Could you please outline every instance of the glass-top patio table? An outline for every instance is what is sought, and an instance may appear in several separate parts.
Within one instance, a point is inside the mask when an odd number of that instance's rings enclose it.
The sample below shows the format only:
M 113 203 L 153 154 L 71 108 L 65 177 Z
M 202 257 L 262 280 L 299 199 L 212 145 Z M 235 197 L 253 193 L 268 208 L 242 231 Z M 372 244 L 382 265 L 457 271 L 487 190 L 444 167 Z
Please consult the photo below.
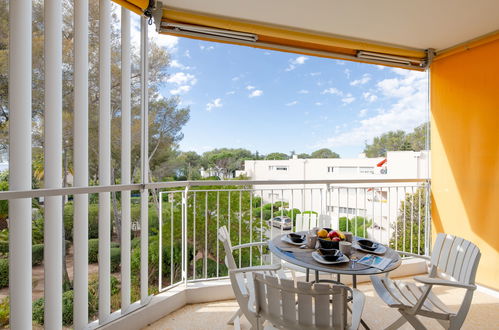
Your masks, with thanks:
M 341 284 L 340 275 L 352 275 L 352 287 L 356 289 L 357 279 L 357 275 L 375 275 L 389 272 L 400 266 L 401 262 L 399 254 L 387 246 L 386 251 L 382 256 L 393 260 L 384 271 L 383 270 L 360 264 L 351 260 L 356 258 L 359 260 L 369 253 L 358 250 L 352 246 L 352 251 L 349 262 L 341 263 L 332 265 L 322 264 L 318 262 L 312 257 L 312 253 L 316 249 L 301 248 L 298 246 L 290 244 L 282 240 L 282 237 L 288 234 L 285 234 L 274 237 L 269 243 L 269 250 L 277 257 L 292 264 L 305 268 L 307 281 L 309 281 L 309 274 L 310 270 L 315 271 L 315 280 L 319 281 L 319 272 L 323 272 L 333 274 L 337 274 L 337 282 Z M 332 282 L 328 280 L 320 280 L 322 282 Z M 306 232 L 299 232 L 296 234 L 306 234 Z

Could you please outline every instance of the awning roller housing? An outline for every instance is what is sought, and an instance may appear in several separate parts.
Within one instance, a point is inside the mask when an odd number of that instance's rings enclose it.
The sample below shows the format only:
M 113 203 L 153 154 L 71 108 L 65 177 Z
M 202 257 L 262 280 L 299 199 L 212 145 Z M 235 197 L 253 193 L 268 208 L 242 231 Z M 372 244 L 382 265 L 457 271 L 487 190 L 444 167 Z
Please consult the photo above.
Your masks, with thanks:
M 203 40 L 242 45 L 258 48 L 296 53 L 308 55 L 384 65 L 422 71 L 427 68 L 427 59 L 425 50 L 401 48 L 389 45 L 383 45 L 305 31 L 297 31 L 279 27 L 248 22 L 231 20 L 225 18 L 198 14 L 161 7 L 161 3 L 157 2 L 157 8 L 153 12 L 157 29 L 159 33 Z

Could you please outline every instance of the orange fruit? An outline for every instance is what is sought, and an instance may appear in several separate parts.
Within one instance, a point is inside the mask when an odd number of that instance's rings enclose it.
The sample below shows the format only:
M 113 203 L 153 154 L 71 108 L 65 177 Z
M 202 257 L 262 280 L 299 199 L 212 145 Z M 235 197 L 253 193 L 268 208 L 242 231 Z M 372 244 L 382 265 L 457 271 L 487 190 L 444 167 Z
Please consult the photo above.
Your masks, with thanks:
M 328 234 L 327 230 L 323 229 L 320 229 L 317 233 L 318 237 L 321 238 L 326 238 Z

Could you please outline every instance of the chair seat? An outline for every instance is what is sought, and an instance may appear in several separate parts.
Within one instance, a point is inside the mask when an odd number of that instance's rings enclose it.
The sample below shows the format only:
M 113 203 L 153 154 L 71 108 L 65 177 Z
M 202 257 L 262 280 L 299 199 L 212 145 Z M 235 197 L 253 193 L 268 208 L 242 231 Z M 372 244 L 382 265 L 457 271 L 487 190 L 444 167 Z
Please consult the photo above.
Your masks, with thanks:
M 411 282 L 397 281 L 391 280 L 390 278 L 377 276 L 371 276 L 372 283 L 378 295 L 388 306 L 406 310 L 412 308 L 417 302 L 424 292 L 424 285 L 417 285 Z M 419 315 L 426 316 L 443 320 L 448 320 L 456 314 L 450 312 L 442 301 L 430 291 L 421 309 L 418 313 Z

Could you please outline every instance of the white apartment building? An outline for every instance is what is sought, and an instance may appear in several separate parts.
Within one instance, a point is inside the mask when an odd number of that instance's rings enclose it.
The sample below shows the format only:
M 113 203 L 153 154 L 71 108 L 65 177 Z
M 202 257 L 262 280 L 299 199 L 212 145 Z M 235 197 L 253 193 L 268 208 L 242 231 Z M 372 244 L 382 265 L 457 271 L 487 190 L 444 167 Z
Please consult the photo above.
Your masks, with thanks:
M 361 183 L 336 184 L 266 185 L 259 185 L 253 186 L 266 203 L 281 201 L 289 204 L 289 208 L 297 208 L 302 211 L 313 211 L 319 214 L 326 214 L 331 217 L 333 229 L 338 227 L 338 218 L 343 217 L 353 218 L 359 216 L 373 221 L 372 227 L 368 230 L 370 237 L 387 244 L 393 229 L 389 227 L 396 221 L 398 212 L 407 194 L 415 193 L 421 183 L 407 182 L 369 184 Z M 331 180 L 340 179 L 344 180 L 391 179 L 424 179 L 429 178 L 429 152 L 394 151 L 387 153 L 387 157 L 367 158 L 362 155 L 358 158 L 342 159 L 298 159 L 296 156 L 288 160 L 251 160 L 245 161 L 245 170 L 240 172 L 253 180 Z M 415 219 L 420 216 L 414 215 Z

